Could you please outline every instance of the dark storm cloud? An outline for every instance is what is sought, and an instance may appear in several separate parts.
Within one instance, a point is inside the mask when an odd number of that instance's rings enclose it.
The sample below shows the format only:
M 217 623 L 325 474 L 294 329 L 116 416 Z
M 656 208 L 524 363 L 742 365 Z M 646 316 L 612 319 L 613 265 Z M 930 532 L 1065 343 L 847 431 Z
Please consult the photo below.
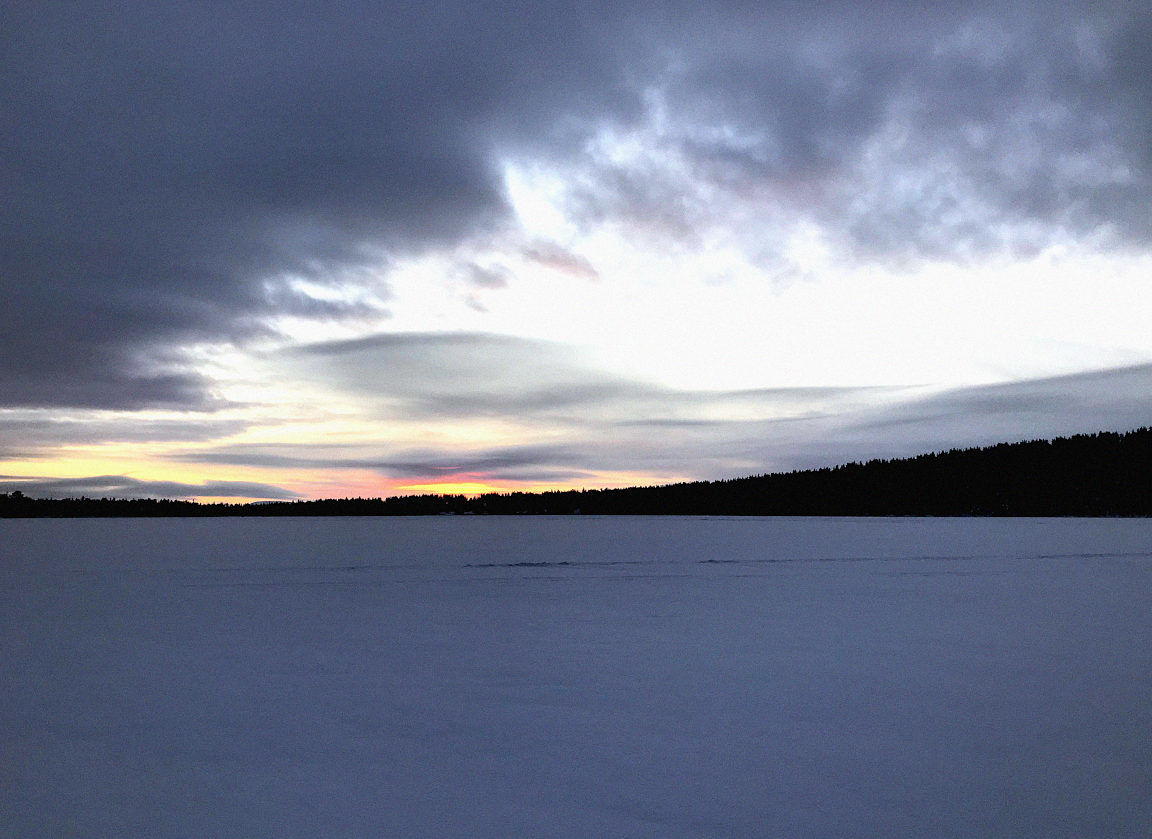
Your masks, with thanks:
M 503 208 L 490 148 L 500 134 L 547 140 L 566 113 L 611 115 L 627 108 L 587 9 L 540 8 L 533 4 L 365 4 L 340 8 L 332 4 L 6 3 L 4 9 L 0 152 L 5 160 L 0 225 L 0 359 L 0 402 L 11 405 L 186 405 L 201 400 L 202 381 L 146 369 L 150 350 L 200 339 L 240 337 L 256 326 L 249 316 L 269 306 L 260 282 L 285 272 L 314 278 L 378 256 L 378 247 L 415 248 L 454 238 L 491 222 Z
M 858 194 L 854 211 L 841 216 L 859 249 L 879 254 L 963 259 L 1005 249 L 1028 256 L 1061 235 L 1085 236 L 1108 230 L 1117 242 L 1147 246 L 1152 232 L 1144 207 L 1152 193 L 1152 170 L 1137 149 L 1150 124 L 1147 114 L 1138 117 L 1117 93 L 1123 75 L 1116 32 L 1104 21 L 1071 17 L 1043 23 L 1032 21 L 1022 32 L 988 33 L 987 47 L 979 40 L 953 45 L 931 59 L 910 64 L 900 83 L 905 91 L 893 99 L 896 122 L 903 130 L 885 139 L 890 147 L 877 153 L 877 163 L 890 169 L 862 175 L 871 191 Z
M 1117 105 L 1125 110 L 1129 117 L 1125 124 L 1130 139 L 1142 144 L 1145 165 L 1152 166 L 1152 136 L 1147 129 L 1152 122 L 1152 12 L 1146 12 L 1142 15 L 1124 21 L 1115 32 L 1112 44 L 1115 56 L 1114 73 L 1111 79 L 1111 91 L 1117 99 Z
M 1125 12 L 1132 4 L 1037 4 L 454 2 L 430 4 L 43 2 L 3 1 L 0 65 L 0 405 L 212 407 L 206 381 L 164 358 L 187 342 L 243 338 L 262 327 L 260 314 L 281 309 L 329 318 L 355 314 L 330 304 L 267 295 L 264 280 L 290 274 L 320 281 L 393 252 L 455 242 L 505 218 L 497 156 L 502 151 L 558 161 L 577 153 L 599 124 L 635 125 L 647 117 L 646 90 L 664 91 L 672 139 L 703 176 L 736 190 L 763 182 L 808 196 L 812 213 L 843 229 L 861 250 L 949 254 L 1037 244 L 1011 227 L 1020 220 L 1076 232 L 1108 227 L 1125 241 L 1146 243 L 1152 163 L 1148 18 Z M 870 139 L 894 119 L 909 133 L 881 162 L 892 169 L 871 183 L 851 184 L 847 169 Z M 677 221 L 676 191 L 643 188 L 624 177 L 632 208 L 646 204 Z
M 50 478 L 25 478 L 13 479 L 9 476 L 0 476 L 0 492 L 20 491 L 33 498 L 75 498 L 79 497 L 136 499 L 141 498 L 165 498 L 172 499 L 198 497 L 249 498 L 272 500 L 291 500 L 302 497 L 297 493 L 271 485 L 251 482 L 213 481 L 195 484 L 166 481 L 145 481 L 123 476 L 114 475 L 64 479 Z
M 41 350 L 36 346 L 26 346 L 45 340 L 42 336 L 31 334 L 24 335 L 13 329 L 0 337 L 0 353 L 8 352 L 0 363 L 0 405 L 63 406 L 82 408 L 134 410 L 157 406 L 177 406 L 185 410 L 211 411 L 226 406 L 226 402 L 210 395 L 208 378 L 192 372 L 154 373 L 133 371 L 139 364 L 126 349 L 107 345 L 89 346 L 82 343 L 80 335 L 73 333 L 52 347 Z
M 750 206 L 779 207 L 785 217 L 815 218 L 849 258 L 904 262 L 927 258 L 966 261 L 1002 251 L 1028 256 L 1062 236 L 1109 235 L 1113 245 L 1149 245 L 1152 223 L 1145 209 L 1152 195 L 1152 62 L 1148 19 L 1119 4 L 1097 4 L 1088 9 L 1057 2 L 993 6 L 948 4 L 821 4 L 820 12 L 731 10 L 719 13 L 705 36 L 685 30 L 679 51 L 659 89 L 659 117 L 650 140 L 668 160 L 604 160 L 592 154 L 570 195 L 569 209 L 588 224 L 615 217 L 678 241 L 691 241 L 710 226 L 730 227 Z M 765 231 L 752 229 L 750 239 L 763 239 Z

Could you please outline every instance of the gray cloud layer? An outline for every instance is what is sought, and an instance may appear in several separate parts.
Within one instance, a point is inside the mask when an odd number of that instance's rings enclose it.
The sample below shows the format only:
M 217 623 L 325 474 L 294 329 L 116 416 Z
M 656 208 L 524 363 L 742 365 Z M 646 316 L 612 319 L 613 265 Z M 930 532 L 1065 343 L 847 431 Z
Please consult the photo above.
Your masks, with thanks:
M 210 481 L 194 484 L 166 481 L 148 481 L 117 475 L 57 479 L 49 478 L 4 479 L 8 477 L 0 475 L 0 492 L 20 491 L 33 498 L 117 498 L 124 499 L 155 498 L 178 499 L 202 497 L 279 500 L 293 500 L 300 497 L 298 493 L 268 484 L 230 481 Z
M 689 420 L 701 409 L 729 406 L 745 410 L 791 409 L 795 406 L 821 401 L 830 407 L 871 388 L 782 388 L 733 391 L 685 391 L 650 384 L 587 366 L 574 348 L 554 342 L 483 333 L 387 333 L 351 340 L 328 342 L 297 347 L 278 360 L 293 378 L 335 389 L 376 411 L 379 419 L 471 419 L 491 417 L 628 425 L 635 417 Z
M 94 442 L 107 443 L 148 443 L 203 442 L 217 440 L 239 433 L 249 426 L 248 422 L 236 420 L 206 419 L 199 415 L 180 420 L 160 420 L 125 422 L 123 418 L 109 419 L 82 414 L 69 417 L 44 416 L 40 410 L 24 416 L 12 417 L 0 417 L 0 439 L 18 442 L 26 457 L 35 457 L 40 452 L 50 452 L 56 446 L 81 445 Z
M 374 472 L 385 478 L 420 483 L 471 478 L 499 482 L 560 482 L 599 487 L 602 475 L 618 471 L 677 477 L 684 464 L 691 464 L 691 478 L 719 478 L 832 465 L 858 460 L 903 457 L 930 451 L 1152 425 L 1152 365 L 925 394 L 914 389 L 864 391 L 813 389 L 721 393 L 664 391 L 650 397 L 649 412 L 636 419 L 636 395 L 625 387 L 604 392 L 600 402 L 575 411 L 565 396 L 552 392 L 556 403 L 548 407 L 545 394 L 534 394 L 525 413 L 523 395 L 484 374 L 506 369 L 507 357 L 489 350 L 489 367 L 479 363 L 468 371 L 491 388 L 486 403 L 432 406 L 439 417 L 456 408 L 462 420 L 490 410 L 506 398 L 502 413 L 520 412 L 526 427 L 547 431 L 556 420 L 564 425 L 563 442 L 510 444 L 447 450 L 364 440 L 354 444 L 212 444 L 204 429 L 181 429 L 179 423 L 140 430 L 138 439 L 203 439 L 206 448 L 167 456 L 172 462 L 235 465 L 287 471 L 330 469 Z M 36 496 L 188 497 L 197 496 L 292 498 L 296 495 L 275 485 L 233 482 L 194 484 L 140 481 L 121 476 L 22 479 L 0 477 L 0 492 L 18 489 Z M 50 429 L 48 437 L 28 424 L 13 423 L 0 429 L 16 445 L 31 449 L 57 441 L 80 442 L 77 429 Z M 779 408 L 781 416 L 717 419 L 683 416 L 697 409 L 744 403 L 747 407 Z M 317 354 L 340 363 L 346 355 L 378 357 L 373 341 L 315 347 Z M 400 354 L 436 357 L 440 350 L 434 336 L 418 336 L 425 349 Z M 463 336 L 471 346 L 482 346 L 487 336 Z M 548 345 L 532 345 L 521 349 L 537 354 Z M 384 344 L 400 342 L 391 335 Z
M 1027 249 L 1054 231 L 1110 231 L 1121 243 L 1148 243 L 1152 168 L 1152 16 L 1132 15 L 1133 4 L 1011 3 L 500 3 L 39 3 L 5 0 L 0 84 L 0 405 L 212 408 L 207 381 L 169 352 L 192 340 L 244 337 L 261 328 L 261 313 L 304 303 L 269 298 L 261 281 L 287 272 L 316 278 L 379 257 L 379 252 L 449 243 L 499 222 L 506 213 L 495 163 L 506 150 L 562 160 L 601 123 L 632 124 L 646 119 L 645 91 L 663 89 L 673 125 L 669 140 L 696 165 L 696 175 L 734 191 L 764 185 L 788 190 L 862 252 L 881 257 L 978 253 L 1007 245 Z M 681 191 L 619 173 L 601 178 L 584 198 L 585 213 L 679 214 Z M 879 173 L 860 170 L 861 154 L 889 123 L 904 131 L 885 141 Z
M 291 469 L 318 468 L 369 470 L 388 477 L 424 482 L 477 474 L 498 480 L 596 482 L 595 475 L 619 471 L 678 476 L 686 463 L 696 477 L 721 478 L 772 471 L 816 467 L 879 457 L 904 457 L 935 450 L 1107 430 L 1121 431 L 1152 424 L 1152 365 L 938 392 L 917 388 L 794 388 L 736 391 L 683 391 L 630 381 L 585 367 L 570 350 L 552 343 L 481 334 L 388 334 L 390 335 L 313 345 L 296 351 L 296 375 L 330 383 L 385 419 L 473 421 L 487 417 L 515 417 L 525 430 L 526 443 L 449 451 L 364 441 L 355 445 L 306 445 L 220 446 L 178 456 L 180 461 Z M 563 443 L 540 444 L 532 440 L 555 439 L 558 428 Z

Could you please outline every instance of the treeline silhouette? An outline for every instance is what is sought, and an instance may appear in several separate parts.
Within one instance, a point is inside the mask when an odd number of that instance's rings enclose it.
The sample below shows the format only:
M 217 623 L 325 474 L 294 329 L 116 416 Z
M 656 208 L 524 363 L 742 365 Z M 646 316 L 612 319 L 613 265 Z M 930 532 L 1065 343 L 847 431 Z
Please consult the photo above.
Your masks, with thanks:
M 468 497 L 461 495 L 427 495 L 240 504 L 202 504 L 190 501 L 74 498 L 34 499 L 17 492 L 0 495 L 0 517 L 353 516 L 460 514 L 500 515 L 549 514 L 634 515 L 993 516 L 1152 516 L 1152 427 L 1124 433 L 1109 432 L 926 454 L 906 459 L 877 460 L 834 467 L 722 480 L 615 489 L 497 493 Z

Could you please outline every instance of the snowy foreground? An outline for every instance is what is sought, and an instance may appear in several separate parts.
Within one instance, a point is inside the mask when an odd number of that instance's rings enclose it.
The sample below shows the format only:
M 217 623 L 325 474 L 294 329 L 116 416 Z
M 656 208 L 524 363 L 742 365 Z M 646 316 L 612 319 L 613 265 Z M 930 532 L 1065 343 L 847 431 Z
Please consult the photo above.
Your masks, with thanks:
M 45 520 L 0 522 L 0 837 L 1110 837 L 1152 836 L 1152 520 L 560 518 Z

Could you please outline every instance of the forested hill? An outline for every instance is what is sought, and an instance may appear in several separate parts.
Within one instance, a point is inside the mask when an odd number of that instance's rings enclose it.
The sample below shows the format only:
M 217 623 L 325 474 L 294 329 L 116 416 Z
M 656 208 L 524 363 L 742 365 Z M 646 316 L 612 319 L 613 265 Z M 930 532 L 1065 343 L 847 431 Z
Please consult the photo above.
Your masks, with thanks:
M 821 469 L 772 474 L 728 480 L 621 489 L 492 494 L 475 497 L 433 495 L 248 504 L 200 504 L 174 500 L 34 499 L 18 493 L 0 494 L 0 517 L 377 515 L 480 514 L 581 514 L 933 516 L 1152 516 L 1152 427 L 1125 433 L 1104 433 L 927 454 L 907 459 L 871 461 Z

